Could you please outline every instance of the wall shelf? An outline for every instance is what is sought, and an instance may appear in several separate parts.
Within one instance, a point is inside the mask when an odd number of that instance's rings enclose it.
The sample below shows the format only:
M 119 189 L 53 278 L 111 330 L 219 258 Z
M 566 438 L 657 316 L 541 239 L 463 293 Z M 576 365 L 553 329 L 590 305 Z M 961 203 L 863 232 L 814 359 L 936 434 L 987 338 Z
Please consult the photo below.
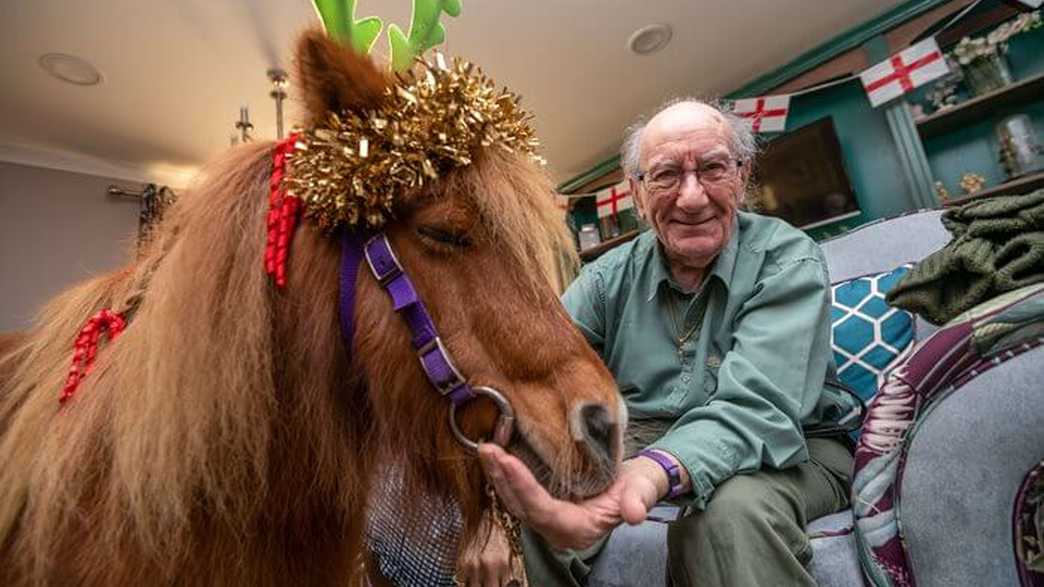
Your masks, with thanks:
M 977 122 L 1003 108 L 1018 106 L 1039 100 L 1044 93 L 1044 74 L 1040 74 L 986 94 L 965 101 L 955 106 L 915 120 L 920 136 L 925 139 L 945 133 L 966 124 Z
M 633 230 L 625 233 L 602 242 L 597 245 L 583 250 L 579 253 L 580 259 L 584 262 L 589 262 L 595 259 L 607 251 L 618 245 L 628 241 L 639 235 L 641 231 Z
M 973 194 L 951 200 L 946 203 L 946 206 L 955 206 L 997 195 L 1018 194 L 1024 194 L 1039 188 L 1044 187 L 1044 172 L 1036 172 L 1031 174 L 1008 181 L 993 187 L 982 190 Z

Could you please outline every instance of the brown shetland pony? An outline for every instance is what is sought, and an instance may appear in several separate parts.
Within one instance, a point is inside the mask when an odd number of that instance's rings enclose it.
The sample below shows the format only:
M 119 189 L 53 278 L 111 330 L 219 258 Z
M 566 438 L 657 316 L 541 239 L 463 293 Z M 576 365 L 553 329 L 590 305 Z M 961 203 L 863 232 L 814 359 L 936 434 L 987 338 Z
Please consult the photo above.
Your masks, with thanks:
M 294 239 L 286 290 L 275 290 L 263 269 L 265 218 L 273 145 L 256 143 L 233 150 L 169 211 L 146 255 L 126 269 L 82 283 L 49 302 L 34 329 L 12 342 L 0 364 L 0 585 L 78 585 L 199 584 L 228 585 L 324 585 L 359 581 L 365 507 L 370 489 L 395 462 L 407 467 L 406 501 L 436 494 L 458 501 L 472 537 L 485 508 L 477 459 L 460 448 L 447 427 L 447 404 L 425 381 L 403 322 L 364 265 L 358 277 L 352 361 L 340 336 L 338 317 L 339 243 L 306 225 Z M 475 153 L 474 163 L 445 175 L 435 187 L 399 200 L 387 234 L 433 317 L 460 370 L 471 383 L 499 388 L 514 406 L 518 420 L 510 446 L 557 496 L 573 497 L 599 491 L 609 484 L 618 457 L 621 411 L 612 378 L 560 308 L 548 271 L 567 241 L 546 176 L 526 158 L 491 147 Z M 328 110 L 364 109 L 380 100 L 389 79 L 370 62 L 312 32 L 298 43 L 299 82 L 312 121 Z M 88 316 L 133 297 L 141 297 L 124 333 L 113 343 L 102 343 L 95 368 L 61 409 L 58 400 L 69 365 L 73 339 Z M 478 400 L 460 414 L 463 429 L 474 438 L 489 434 L 496 413 L 492 405 Z M 470 245 L 450 245 L 422 236 L 432 230 L 468 236 Z

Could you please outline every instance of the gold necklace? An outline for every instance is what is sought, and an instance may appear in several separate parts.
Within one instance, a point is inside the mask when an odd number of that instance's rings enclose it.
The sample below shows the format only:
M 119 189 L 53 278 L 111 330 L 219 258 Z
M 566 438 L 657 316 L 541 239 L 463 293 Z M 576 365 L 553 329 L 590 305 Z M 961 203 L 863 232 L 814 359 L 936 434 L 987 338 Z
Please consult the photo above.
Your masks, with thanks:
M 696 320 L 690 329 L 676 337 L 675 342 L 680 354 L 683 346 L 700 327 L 702 320 Z M 682 333 L 683 327 L 678 321 L 676 305 L 677 301 L 675 293 L 672 291 L 670 294 L 670 302 L 668 305 L 676 333 Z

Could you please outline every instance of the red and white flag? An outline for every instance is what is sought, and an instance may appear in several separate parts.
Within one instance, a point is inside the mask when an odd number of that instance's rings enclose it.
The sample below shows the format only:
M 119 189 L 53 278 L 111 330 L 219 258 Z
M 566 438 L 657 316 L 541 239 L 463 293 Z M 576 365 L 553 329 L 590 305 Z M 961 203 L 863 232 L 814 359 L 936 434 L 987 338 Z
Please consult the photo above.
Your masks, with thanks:
M 775 95 L 773 96 L 764 96 L 755 98 L 735 100 L 732 110 L 734 114 L 751 120 L 752 129 L 755 133 L 764 132 L 780 132 L 784 130 L 789 109 L 790 95 Z
M 860 76 L 872 106 L 876 107 L 908 92 L 913 89 L 947 74 L 950 70 L 934 38 L 929 38 L 914 45 L 862 72 Z
M 633 197 L 630 191 L 629 183 L 626 179 L 621 182 L 609 188 L 599 191 L 596 196 L 597 217 L 601 218 L 612 215 L 614 216 L 620 211 L 632 208 L 634 207 Z

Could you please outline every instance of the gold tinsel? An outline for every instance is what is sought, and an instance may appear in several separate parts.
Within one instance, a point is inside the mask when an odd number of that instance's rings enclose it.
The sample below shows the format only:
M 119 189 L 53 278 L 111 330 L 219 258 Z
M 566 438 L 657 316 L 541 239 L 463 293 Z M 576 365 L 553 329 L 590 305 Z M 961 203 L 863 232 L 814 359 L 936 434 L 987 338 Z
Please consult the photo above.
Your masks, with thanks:
M 455 167 L 469 165 L 477 147 L 492 147 L 525 154 L 543 162 L 535 153 L 538 142 L 529 123 L 531 116 L 519 106 L 519 96 L 500 89 L 475 66 L 458 58 L 448 65 L 441 54 L 436 54 L 434 64 L 419 60 L 414 72 L 397 78 L 379 108 L 362 112 L 329 113 L 325 125 L 301 131 L 289 162 L 286 191 L 302 199 L 306 215 L 316 221 L 321 229 L 328 232 L 340 226 L 380 228 L 388 219 L 396 199 L 435 180 Z

